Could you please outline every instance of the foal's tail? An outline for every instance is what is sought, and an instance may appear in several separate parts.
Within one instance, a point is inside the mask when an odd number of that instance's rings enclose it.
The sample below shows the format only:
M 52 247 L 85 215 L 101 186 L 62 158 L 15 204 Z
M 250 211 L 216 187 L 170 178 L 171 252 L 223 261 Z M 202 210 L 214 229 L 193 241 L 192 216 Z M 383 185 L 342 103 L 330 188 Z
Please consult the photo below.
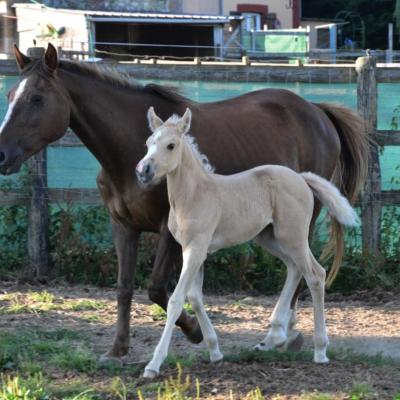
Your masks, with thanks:
M 349 202 L 339 191 L 335 185 L 323 178 L 311 172 L 300 173 L 301 175 L 312 190 L 315 196 L 320 200 L 322 204 L 328 208 L 328 211 L 332 218 L 342 225 L 353 226 L 359 225 L 359 219 L 355 211 L 351 206 Z
M 368 141 L 361 118 L 348 108 L 339 105 L 324 103 L 314 104 L 321 109 L 327 115 L 334 125 L 338 134 L 341 144 L 341 148 L 340 157 L 332 178 L 333 182 L 352 204 L 356 201 L 360 190 L 365 182 L 368 171 L 368 161 L 369 145 Z M 343 226 L 333 219 L 331 227 L 331 236 L 328 244 L 324 250 L 322 258 L 328 258 L 330 254 L 334 254 L 334 260 L 329 272 L 326 283 L 327 287 L 333 282 L 340 268 L 342 258 L 344 251 L 344 233 Z

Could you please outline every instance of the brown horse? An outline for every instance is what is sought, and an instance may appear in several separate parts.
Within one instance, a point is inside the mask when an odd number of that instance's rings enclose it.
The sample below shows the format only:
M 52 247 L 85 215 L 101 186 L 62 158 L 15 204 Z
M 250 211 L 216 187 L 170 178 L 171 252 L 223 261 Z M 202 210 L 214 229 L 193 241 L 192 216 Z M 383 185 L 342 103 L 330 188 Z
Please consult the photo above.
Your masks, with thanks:
M 266 89 L 243 95 L 229 100 L 211 103 L 196 103 L 162 86 L 133 83 L 122 77 L 86 64 L 58 60 L 56 49 L 50 44 L 41 59 L 31 59 L 15 48 L 15 56 L 21 71 L 21 81 L 9 94 L 9 108 L 0 129 L 0 173 L 9 174 L 18 171 L 23 162 L 51 142 L 60 138 L 70 126 L 103 167 L 96 181 L 103 199 L 111 215 L 113 235 L 118 257 L 118 311 L 116 335 L 112 346 L 104 358 L 119 358 L 127 354 L 129 346 L 130 313 L 138 239 L 144 231 L 159 232 L 160 236 L 154 268 L 150 279 L 149 298 L 165 309 L 168 301 L 166 286 L 175 262 L 179 259 L 181 249 L 170 234 L 167 225 L 169 207 L 165 182 L 145 190 L 138 184 L 133 172 L 137 163 L 145 154 L 144 142 L 150 133 L 146 117 L 147 108 L 154 106 L 164 120 L 173 113 L 182 114 L 189 105 L 193 113 L 192 134 L 219 174 L 230 174 L 264 164 L 285 165 L 297 171 L 311 171 L 334 181 L 350 201 L 354 200 L 367 172 L 367 143 L 362 130 L 359 118 L 346 108 L 325 104 L 313 104 L 286 90 Z M 200 342 L 203 338 L 197 321 L 183 312 L 176 323 L 193 342 Z M 296 339 L 295 322 L 296 291 L 289 309 L 282 311 L 290 314 L 288 330 L 288 341 Z M 334 237 L 336 241 L 336 256 L 331 276 L 337 273 L 343 249 L 341 230 L 336 229 Z M 314 210 L 314 221 L 321 207 L 318 203 Z M 290 285 L 287 280 L 284 287 L 286 294 Z

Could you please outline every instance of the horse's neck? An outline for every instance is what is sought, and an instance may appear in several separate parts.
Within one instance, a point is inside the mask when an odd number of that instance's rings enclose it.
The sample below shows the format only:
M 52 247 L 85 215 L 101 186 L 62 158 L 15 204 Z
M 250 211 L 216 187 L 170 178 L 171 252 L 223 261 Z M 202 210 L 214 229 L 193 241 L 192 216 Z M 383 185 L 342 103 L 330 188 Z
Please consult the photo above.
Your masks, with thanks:
M 79 138 L 98 160 L 104 169 L 112 175 L 122 174 L 125 166 L 138 162 L 141 156 L 140 149 L 143 153 L 143 145 L 147 133 L 145 129 L 138 127 L 145 120 L 146 110 L 146 103 L 139 100 L 139 95 L 132 87 L 132 93 L 115 87 L 110 83 L 99 81 L 89 76 L 82 76 L 77 73 L 60 69 L 59 75 L 72 101 L 72 106 L 70 126 Z
M 181 162 L 175 170 L 167 175 L 167 184 L 169 200 L 172 207 L 175 205 L 178 207 L 182 206 L 182 201 L 186 204 L 190 203 L 192 199 L 196 197 L 196 191 L 199 187 L 199 183 L 203 183 L 210 180 L 211 178 L 210 174 L 205 171 L 199 159 L 195 155 L 189 143 L 183 142 L 182 157 Z

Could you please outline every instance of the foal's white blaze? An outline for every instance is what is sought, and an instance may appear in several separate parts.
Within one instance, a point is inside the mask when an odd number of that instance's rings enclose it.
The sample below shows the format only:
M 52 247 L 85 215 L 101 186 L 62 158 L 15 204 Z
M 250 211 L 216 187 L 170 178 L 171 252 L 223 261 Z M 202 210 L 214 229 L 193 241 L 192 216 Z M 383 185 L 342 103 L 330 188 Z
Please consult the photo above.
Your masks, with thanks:
M 22 95 L 25 89 L 27 81 L 27 78 L 26 78 L 20 82 L 17 88 L 13 99 L 9 104 L 7 111 L 7 112 L 0 127 L 0 135 L 11 118 L 14 108 L 17 103 L 19 99 Z

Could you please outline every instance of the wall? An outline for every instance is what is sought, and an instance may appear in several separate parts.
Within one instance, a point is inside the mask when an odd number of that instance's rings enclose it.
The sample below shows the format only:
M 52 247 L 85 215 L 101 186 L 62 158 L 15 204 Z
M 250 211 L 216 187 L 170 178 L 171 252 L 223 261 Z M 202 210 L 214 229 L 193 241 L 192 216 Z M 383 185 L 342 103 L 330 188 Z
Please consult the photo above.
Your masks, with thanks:
M 155 11 L 159 12 L 163 11 L 167 11 L 167 3 L 175 0 L 78 0 L 45 0 L 44 3 L 50 7 L 74 9 L 100 10 L 128 12 L 145 11 Z
M 24 7 L 16 7 L 17 22 L 17 30 L 19 37 L 18 41 L 20 49 L 25 53 L 28 48 L 33 46 L 33 39 L 37 39 L 37 46 L 44 46 L 50 41 L 57 46 L 61 46 L 66 49 L 81 50 L 88 50 L 88 32 L 84 15 L 72 12 L 64 12 L 60 10 L 44 10 L 37 6 L 32 5 L 28 8 Z M 65 33 L 60 38 L 55 35 L 51 35 L 46 25 L 50 24 L 57 30 L 65 26 Z
M 182 0 L 182 12 L 185 13 L 192 14 L 190 13 L 196 14 L 200 14 L 219 15 L 219 0 Z
M 223 14 L 228 15 L 230 11 L 237 11 L 237 4 L 258 4 L 267 5 L 269 9 L 269 13 L 276 13 L 280 21 L 283 28 L 293 28 L 293 24 L 292 22 L 293 18 L 293 14 L 292 9 L 286 7 L 290 0 L 223 0 L 223 8 L 224 10 Z

